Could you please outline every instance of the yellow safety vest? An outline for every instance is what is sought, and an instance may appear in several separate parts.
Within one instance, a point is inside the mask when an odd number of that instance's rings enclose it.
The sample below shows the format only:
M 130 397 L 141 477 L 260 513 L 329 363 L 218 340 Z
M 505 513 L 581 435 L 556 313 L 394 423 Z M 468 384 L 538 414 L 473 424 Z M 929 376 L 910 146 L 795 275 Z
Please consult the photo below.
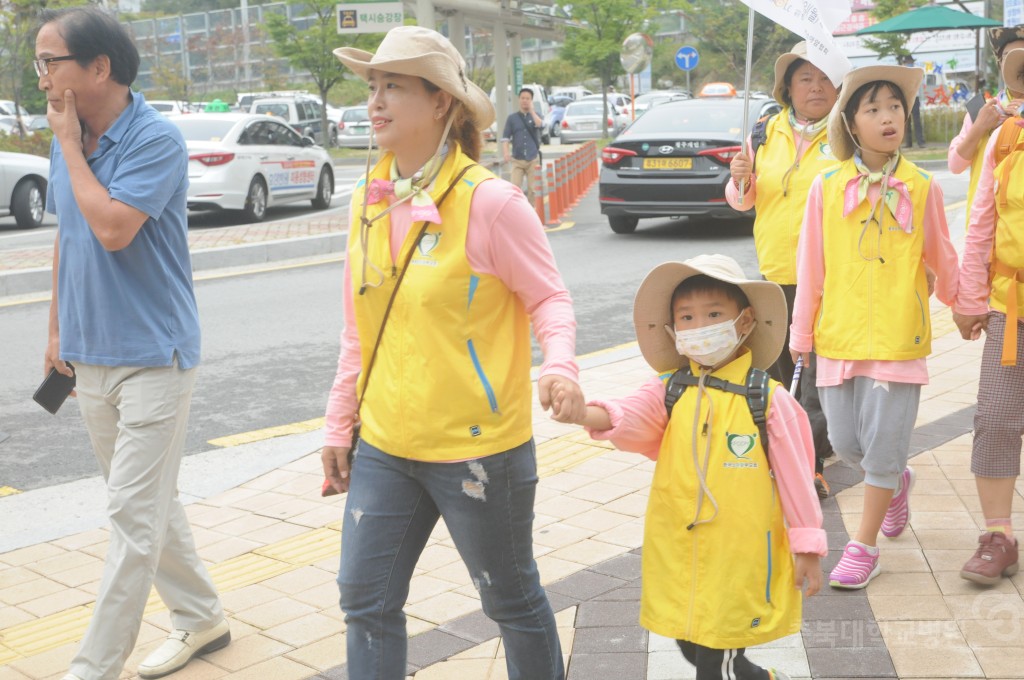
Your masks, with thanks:
M 787 107 L 768 122 L 765 143 L 760 146 L 756 154 L 756 215 L 753 234 L 761 274 L 768 280 L 783 285 L 796 285 L 796 253 L 810 186 L 820 172 L 836 163 L 827 140 L 827 131 L 823 128 L 813 140 L 805 145 L 802 157 L 794 167 L 796 144 Z
M 473 191 L 495 175 L 476 165 L 465 174 L 439 209 L 442 223 L 429 225 L 413 256 L 390 313 L 360 413 L 363 439 L 393 456 L 435 462 L 465 459 L 495 454 L 525 443 L 532 435 L 532 414 L 530 321 L 521 300 L 495 276 L 474 272 L 466 256 L 466 236 Z M 363 366 L 356 393 L 363 394 L 366 370 L 397 273 L 421 226 L 413 224 L 395 262 L 391 256 L 389 216 L 372 223 L 367 241 L 369 260 L 386 273 L 384 284 L 353 295 Z M 454 144 L 430 192 L 436 203 L 462 168 L 474 162 Z M 354 208 L 348 250 L 353 292 L 361 286 L 363 254 L 360 241 L 359 210 Z M 370 179 L 388 178 L 392 155 L 386 154 L 371 172 Z M 358 183 L 352 197 L 353 206 L 362 206 L 365 183 Z M 386 200 L 367 208 L 371 219 L 387 207 Z M 371 269 L 368 277 L 371 283 L 379 279 Z
M 825 280 L 814 329 L 814 348 L 819 355 L 834 359 L 863 360 L 907 360 L 925 357 L 930 353 L 931 331 L 926 272 L 923 260 L 924 236 L 923 220 L 932 176 L 901 157 L 893 176 L 906 184 L 911 198 L 913 214 L 911 233 L 904 232 L 887 208 L 882 205 L 881 234 L 875 222 L 865 225 L 871 212 L 869 201 L 865 200 L 844 219 L 844 192 L 848 182 L 859 174 L 852 159 L 822 173 L 823 209 L 822 222 Z
M 996 183 L 996 196 L 997 218 L 995 236 L 990 265 L 990 308 L 1006 314 L 1006 326 L 1001 356 L 1001 366 L 1015 366 L 1018 340 L 1017 331 L 1018 320 L 1024 316 L 1024 299 L 1019 293 L 1021 285 L 1024 281 L 1024 231 L 1021 226 L 1024 215 L 1024 172 L 1019 172 L 1021 152 L 1024 148 L 1019 129 L 1011 118 L 1004 126 L 1010 132 L 1016 131 L 1016 142 L 1003 151 L 997 149 L 997 163 L 993 173 Z M 1001 131 L 999 142 L 1003 142 L 1004 135 Z
M 700 403 L 700 423 L 708 423 L 709 406 L 713 401 L 713 419 L 699 435 L 697 457 L 703 466 L 705 442 L 710 438 L 710 454 L 705 481 L 719 508 L 712 521 L 687 528 L 695 519 L 699 486 L 691 437 L 699 388 L 688 387 L 674 406 L 662 441 L 649 496 L 642 557 L 641 625 L 657 634 L 714 648 L 740 648 L 760 644 L 797 632 L 801 625 L 801 594 L 794 586 L 793 561 L 779 498 L 758 431 L 744 396 L 709 388 Z M 742 385 L 752 362 L 747 350 L 712 375 Z M 711 519 L 714 509 L 706 496 L 701 508 L 700 519 Z M 691 365 L 694 375 L 699 375 L 697 365 Z M 661 376 L 666 383 L 671 373 Z

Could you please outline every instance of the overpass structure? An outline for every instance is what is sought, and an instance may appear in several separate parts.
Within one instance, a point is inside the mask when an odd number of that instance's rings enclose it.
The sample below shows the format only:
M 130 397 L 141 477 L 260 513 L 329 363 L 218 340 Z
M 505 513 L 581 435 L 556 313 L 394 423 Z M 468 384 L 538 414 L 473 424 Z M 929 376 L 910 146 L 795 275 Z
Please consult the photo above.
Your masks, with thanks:
M 499 96 L 512 84 L 511 65 L 514 59 L 522 56 L 522 41 L 523 37 L 559 41 L 564 38 L 565 27 L 573 23 L 562 17 L 554 16 L 555 3 L 551 0 L 532 0 L 528 2 L 516 0 L 407 0 L 406 7 L 411 6 L 418 25 L 438 30 L 441 22 L 447 22 L 447 34 L 456 48 L 469 60 L 465 38 L 467 24 L 491 31 L 493 42 L 493 62 L 496 94 L 495 99 L 496 117 L 499 136 L 509 111 L 508 97 Z

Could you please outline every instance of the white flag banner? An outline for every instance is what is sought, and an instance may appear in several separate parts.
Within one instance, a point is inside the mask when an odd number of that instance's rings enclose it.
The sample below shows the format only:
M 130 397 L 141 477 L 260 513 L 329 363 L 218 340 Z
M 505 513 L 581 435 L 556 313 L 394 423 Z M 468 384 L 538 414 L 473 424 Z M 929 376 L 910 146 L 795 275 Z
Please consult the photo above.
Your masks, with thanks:
M 819 3 L 808 0 L 740 0 L 747 6 L 778 24 L 803 37 L 807 45 L 808 60 L 824 72 L 837 87 L 841 84 L 842 78 L 853 67 L 847 57 L 841 52 L 832 35 L 832 30 L 851 14 L 849 0 L 828 0 L 825 10 L 819 7 Z

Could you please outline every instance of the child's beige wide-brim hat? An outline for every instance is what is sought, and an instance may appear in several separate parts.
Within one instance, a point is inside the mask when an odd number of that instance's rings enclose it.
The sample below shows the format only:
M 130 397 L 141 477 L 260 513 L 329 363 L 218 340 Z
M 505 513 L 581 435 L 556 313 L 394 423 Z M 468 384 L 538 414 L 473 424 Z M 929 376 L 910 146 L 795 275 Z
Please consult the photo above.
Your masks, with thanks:
M 856 68 L 847 73 L 843 80 L 837 101 L 830 113 L 827 126 L 828 140 L 835 158 L 841 161 L 845 161 L 853 156 L 856 148 L 847 126 L 843 121 L 842 112 L 856 91 L 865 84 L 877 81 L 888 81 L 893 83 L 902 91 L 907 103 L 907 116 L 909 116 L 924 75 L 924 69 L 917 67 L 912 67 L 885 65 L 875 65 Z
M 340 61 L 363 79 L 368 80 L 370 70 L 382 72 L 423 78 L 453 96 L 467 107 L 476 127 L 481 130 L 488 128 L 495 121 L 495 110 L 487 94 L 465 76 L 466 66 L 464 58 L 446 37 L 430 29 L 417 26 L 399 26 L 388 31 L 375 53 L 351 47 L 336 48 L 333 53 Z
M 774 282 L 747 279 L 737 262 L 726 255 L 703 255 L 681 262 L 665 262 L 651 270 L 640 285 L 635 298 L 633 312 L 636 335 L 641 352 L 648 364 L 659 373 L 675 371 L 685 365 L 688 360 L 678 353 L 673 338 L 665 329 L 674 327 L 671 310 L 672 293 L 683 280 L 699 274 L 739 286 L 747 297 L 752 307 L 756 325 L 743 344 L 751 350 L 753 367 L 765 369 L 774 364 L 784 347 L 787 325 L 787 304 L 781 287 Z
M 1024 58 L 1024 49 L 1014 49 L 1004 54 L 1001 68 L 1003 80 L 1009 90 L 1016 92 L 1024 92 Z

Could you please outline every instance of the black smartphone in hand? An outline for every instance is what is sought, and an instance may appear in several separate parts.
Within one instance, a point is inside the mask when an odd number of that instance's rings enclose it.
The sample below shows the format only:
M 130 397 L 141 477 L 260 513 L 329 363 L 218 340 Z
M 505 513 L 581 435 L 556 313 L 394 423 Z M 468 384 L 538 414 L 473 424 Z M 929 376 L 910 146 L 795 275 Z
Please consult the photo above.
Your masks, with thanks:
M 33 399 L 51 414 L 56 414 L 59 409 L 71 392 L 75 388 L 76 380 L 75 376 L 68 377 L 58 372 L 56 368 L 52 368 L 33 395 Z M 74 368 L 70 363 L 66 362 L 73 372 Z

